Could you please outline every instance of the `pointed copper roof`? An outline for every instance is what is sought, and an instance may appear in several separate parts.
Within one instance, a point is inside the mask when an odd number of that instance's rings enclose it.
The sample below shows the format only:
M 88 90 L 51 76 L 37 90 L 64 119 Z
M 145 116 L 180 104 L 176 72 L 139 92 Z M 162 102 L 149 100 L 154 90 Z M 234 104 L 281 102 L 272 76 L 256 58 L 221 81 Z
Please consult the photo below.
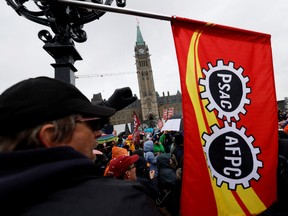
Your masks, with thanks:
M 140 30 L 139 23 L 137 26 L 137 32 L 136 45 L 145 45 L 145 41 L 144 41 Z

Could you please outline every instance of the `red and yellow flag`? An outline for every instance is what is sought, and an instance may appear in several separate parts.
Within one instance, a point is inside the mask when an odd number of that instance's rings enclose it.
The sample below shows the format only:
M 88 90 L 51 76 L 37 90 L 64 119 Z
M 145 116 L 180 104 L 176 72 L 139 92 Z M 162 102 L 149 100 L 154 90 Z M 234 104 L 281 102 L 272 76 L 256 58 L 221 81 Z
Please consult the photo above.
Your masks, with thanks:
M 181 213 L 185 216 L 195 215 L 199 216 L 228 215 L 256 215 L 268 208 L 276 199 L 276 176 L 278 143 L 277 139 L 277 108 L 274 79 L 271 47 L 270 42 L 270 35 L 177 17 L 171 23 L 179 66 L 182 94 L 184 129 L 184 162 L 181 201 Z

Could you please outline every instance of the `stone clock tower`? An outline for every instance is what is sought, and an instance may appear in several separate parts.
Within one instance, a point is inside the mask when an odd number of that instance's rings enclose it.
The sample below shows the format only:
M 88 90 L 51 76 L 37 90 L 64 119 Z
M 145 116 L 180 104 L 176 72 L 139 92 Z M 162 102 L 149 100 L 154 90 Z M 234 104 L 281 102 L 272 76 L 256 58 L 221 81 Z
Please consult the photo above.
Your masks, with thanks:
M 154 83 L 153 74 L 151 64 L 149 51 L 148 47 L 143 39 L 139 26 L 137 24 L 137 36 L 136 43 L 134 51 L 135 51 L 136 66 L 140 98 L 142 114 L 142 118 L 144 122 L 146 121 L 149 127 L 154 127 L 157 122 L 159 118 L 159 112 L 156 94 Z

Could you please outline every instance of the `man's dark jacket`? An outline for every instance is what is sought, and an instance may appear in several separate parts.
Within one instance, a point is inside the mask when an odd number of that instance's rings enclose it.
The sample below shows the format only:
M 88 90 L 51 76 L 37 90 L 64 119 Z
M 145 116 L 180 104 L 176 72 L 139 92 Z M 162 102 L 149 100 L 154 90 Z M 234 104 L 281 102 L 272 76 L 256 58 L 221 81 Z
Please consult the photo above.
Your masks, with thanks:
M 8 215 L 51 216 L 70 216 L 115 215 L 119 216 L 136 215 L 161 215 L 151 199 L 146 194 L 144 189 L 139 183 L 100 177 L 96 177 L 96 167 L 90 160 L 78 152 L 69 147 L 56 147 L 54 148 L 41 149 L 8 153 L 0 153 L 0 214 L 4 216 Z

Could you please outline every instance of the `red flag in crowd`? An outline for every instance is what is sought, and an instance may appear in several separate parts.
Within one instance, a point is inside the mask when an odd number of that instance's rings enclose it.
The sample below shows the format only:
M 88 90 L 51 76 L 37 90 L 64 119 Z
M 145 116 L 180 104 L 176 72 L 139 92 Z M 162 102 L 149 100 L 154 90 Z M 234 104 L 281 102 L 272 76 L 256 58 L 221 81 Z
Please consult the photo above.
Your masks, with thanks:
M 134 112 L 136 111 L 133 111 L 133 115 L 134 127 L 134 132 L 137 131 L 140 125 L 140 121 L 136 113 Z
M 182 97 L 184 128 L 184 161 L 181 204 L 181 211 L 183 216 L 198 215 L 208 216 L 219 215 L 254 215 L 264 211 L 276 200 L 277 137 L 277 110 L 272 58 L 270 39 L 270 35 L 177 17 L 171 22 L 179 67 L 182 93 Z
M 133 113 L 133 118 L 134 124 L 133 139 L 132 138 L 134 145 L 136 145 L 140 143 L 140 131 L 139 133 L 138 129 L 140 125 L 140 121 L 136 113 L 135 112 L 134 110 Z

